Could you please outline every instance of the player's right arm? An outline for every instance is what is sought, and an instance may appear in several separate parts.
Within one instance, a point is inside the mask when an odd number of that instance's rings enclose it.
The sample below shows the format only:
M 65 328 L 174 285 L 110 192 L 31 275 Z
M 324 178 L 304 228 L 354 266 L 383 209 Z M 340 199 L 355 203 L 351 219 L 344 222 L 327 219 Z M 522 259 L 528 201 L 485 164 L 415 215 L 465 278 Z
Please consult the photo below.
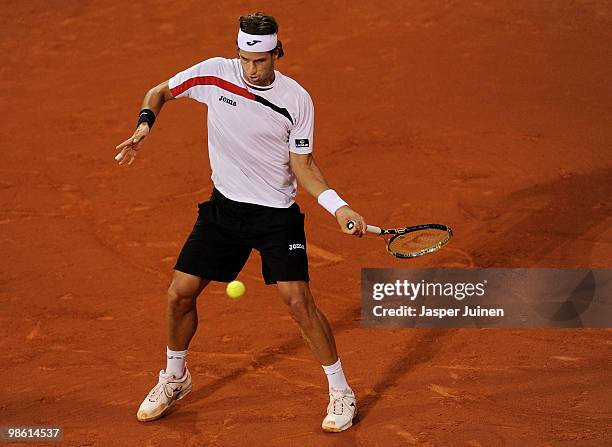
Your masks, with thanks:
M 165 81 L 149 90 L 145 96 L 141 110 L 148 109 L 156 116 L 159 114 L 165 102 L 177 98 L 191 98 L 201 103 L 208 104 L 210 89 L 196 89 L 198 82 L 191 82 L 192 80 L 209 76 L 220 76 L 221 71 L 233 69 L 232 60 L 217 57 L 200 62 L 178 73 L 167 81 Z M 118 153 L 115 158 L 121 164 L 131 164 L 134 160 L 138 150 L 151 131 L 147 123 L 141 123 L 132 136 L 116 147 Z
M 138 150 L 142 145 L 149 134 L 150 130 L 149 126 L 146 122 L 142 122 L 136 129 L 133 135 L 115 148 L 118 152 L 115 158 L 121 165 L 126 164 L 131 165 L 134 161 Z M 165 81 L 154 87 L 147 92 L 143 100 L 141 110 L 148 109 L 152 111 L 157 118 L 165 102 L 174 99 L 169 87 L 169 81 Z

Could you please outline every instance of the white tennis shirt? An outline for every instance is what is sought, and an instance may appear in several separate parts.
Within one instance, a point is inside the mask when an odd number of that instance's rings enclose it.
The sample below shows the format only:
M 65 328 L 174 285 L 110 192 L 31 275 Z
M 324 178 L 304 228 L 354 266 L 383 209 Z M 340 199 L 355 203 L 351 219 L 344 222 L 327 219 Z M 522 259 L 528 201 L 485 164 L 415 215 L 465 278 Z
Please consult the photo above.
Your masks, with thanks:
M 289 151 L 303 155 L 312 152 L 314 121 L 314 107 L 308 92 L 294 80 L 275 70 L 275 78 L 271 86 L 259 87 L 250 85 L 243 79 L 240 59 L 211 58 L 173 76 L 169 81 L 170 91 L 175 98 L 188 97 L 208 105 L 208 147 L 213 183 L 222 194 L 232 200 L 278 208 L 287 208 L 295 202 L 297 183 L 289 164 Z

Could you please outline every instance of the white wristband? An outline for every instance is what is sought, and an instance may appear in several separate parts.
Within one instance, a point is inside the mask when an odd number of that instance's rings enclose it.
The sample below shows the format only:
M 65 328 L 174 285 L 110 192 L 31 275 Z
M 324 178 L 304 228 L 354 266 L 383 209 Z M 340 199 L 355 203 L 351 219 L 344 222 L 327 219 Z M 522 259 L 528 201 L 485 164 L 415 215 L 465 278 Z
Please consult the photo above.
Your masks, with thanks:
M 340 198 L 336 192 L 332 189 L 326 190 L 318 196 L 318 203 L 326 209 L 330 213 L 335 216 L 336 211 L 343 206 L 348 206 L 348 204 Z

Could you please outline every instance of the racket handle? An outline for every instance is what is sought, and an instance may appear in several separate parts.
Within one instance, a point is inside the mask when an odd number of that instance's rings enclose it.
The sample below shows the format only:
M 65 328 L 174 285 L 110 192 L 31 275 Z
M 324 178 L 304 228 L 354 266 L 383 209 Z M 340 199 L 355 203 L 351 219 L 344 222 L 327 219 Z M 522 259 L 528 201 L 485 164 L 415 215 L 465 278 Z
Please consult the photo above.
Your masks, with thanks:
M 366 227 L 366 231 L 372 233 L 380 235 L 381 234 L 383 230 L 377 226 L 367 225 Z
M 382 229 L 378 227 L 370 225 L 366 225 L 366 231 L 372 233 L 376 234 L 380 234 L 382 233 Z M 347 229 L 352 230 L 355 226 L 355 222 L 350 220 L 347 224 Z

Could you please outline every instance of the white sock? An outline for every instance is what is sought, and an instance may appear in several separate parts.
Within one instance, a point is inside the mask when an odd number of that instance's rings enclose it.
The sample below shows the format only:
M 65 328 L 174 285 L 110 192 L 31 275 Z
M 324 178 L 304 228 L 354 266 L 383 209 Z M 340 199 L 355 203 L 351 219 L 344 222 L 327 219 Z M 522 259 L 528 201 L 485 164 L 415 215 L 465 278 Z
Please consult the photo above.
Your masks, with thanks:
M 167 365 L 165 371 L 167 374 L 171 374 L 178 378 L 183 378 L 184 372 L 186 361 L 185 359 L 188 351 L 187 350 L 181 351 L 173 351 L 167 348 Z
M 328 379 L 329 387 L 339 390 L 350 389 L 345 377 L 342 367 L 340 359 L 338 358 L 337 362 L 332 365 L 327 366 L 321 365 Z

